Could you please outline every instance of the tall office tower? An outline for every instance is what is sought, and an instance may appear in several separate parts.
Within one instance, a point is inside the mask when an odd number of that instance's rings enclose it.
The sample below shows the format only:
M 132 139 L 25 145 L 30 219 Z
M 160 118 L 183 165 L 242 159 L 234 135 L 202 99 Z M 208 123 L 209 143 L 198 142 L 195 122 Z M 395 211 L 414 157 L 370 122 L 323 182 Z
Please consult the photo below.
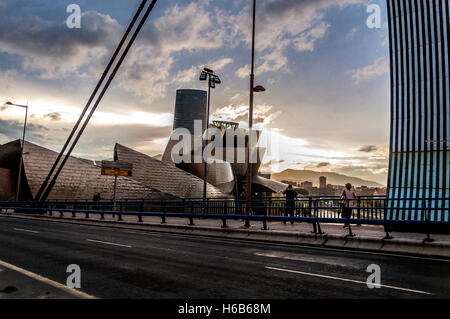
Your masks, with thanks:
M 320 175 L 319 180 L 320 189 L 326 189 L 327 187 L 326 177 L 325 176 L 321 176 Z
M 391 66 L 391 131 L 388 188 L 388 198 L 405 198 L 405 200 L 391 202 L 392 209 L 388 210 L 388 219 L 419 220 L 448 221 L 448 209 L 441 209 L 449 206 L 448 201 L 438 199 L 444 197 L 449 198 L 450 167 L 449 140 L 449 119 L 450 113 L 449 104 L 449 50 L 450 22 L 449 0 L 387 0 L 389 27 Z M 408 198 L 425 198 L 423 201 L 408 200 Z
M 202 120 L 202 133 L 206 128 L 207 96 L 207 92 L 200 90 L 182 89 L 176 91 L 176 100 L 174 118 L 174 122 L 173 129 L 181 128 L 185 128 L 189 130 L 191 134 L 194 134 L 194 120 Z

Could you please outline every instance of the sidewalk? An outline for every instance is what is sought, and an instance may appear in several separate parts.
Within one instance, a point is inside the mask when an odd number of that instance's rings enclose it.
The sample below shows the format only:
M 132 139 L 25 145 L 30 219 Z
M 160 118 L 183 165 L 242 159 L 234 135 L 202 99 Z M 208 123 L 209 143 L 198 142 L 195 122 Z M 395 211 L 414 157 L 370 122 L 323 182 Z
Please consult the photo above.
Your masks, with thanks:
M 138 216 L 122 215 L 123 221 L 118 221 L 117 216 L 105 215 L 105 220 L 100 220 L 100 216 L 96 214 L 92 215 L 87 219 L 84 213 L 77 213 L 74 219 L 71 213 L 64 213 L 64 217 L 60 217 L 59 213 L 54 212 L 53 216 L 13 214 L 12 217 L 29 218 L 65 222 L 71 222 L 83 224 L 94 224 L 102 226 L 168 232 L 231 238 L 317 246 L 322 247 L 353 249 L 372 251 L 410 254 L 427 256 L 446 257 L 450 258 L 450 235 L 431 234 L 432 242 L 424 241 L 426 234 L 420 233 L 390 232 L 392 239 L 385 239 L 384 226 L 366 225 L 358 226 L 352 225 L 353 237 L 349 236 L 349 230 L 343 228 L 342 224 L 321 224 L 322 234 L 314 234 L 312 223 L 299 223 L 267 222 L 267 230 L 263 230 L 263 223 L 259 221 L 250 221 L 250 228 L 244 228 L 244 220 L 227 220 L 227 227 L 222 229 L 222 219 L 206 219 L 194 218 L 194 225 L 189 225 L 189 218 L 166 217 L 166 223 L 162 225 L 160 217 L 144 216 L 142 222 L 138 222 Z

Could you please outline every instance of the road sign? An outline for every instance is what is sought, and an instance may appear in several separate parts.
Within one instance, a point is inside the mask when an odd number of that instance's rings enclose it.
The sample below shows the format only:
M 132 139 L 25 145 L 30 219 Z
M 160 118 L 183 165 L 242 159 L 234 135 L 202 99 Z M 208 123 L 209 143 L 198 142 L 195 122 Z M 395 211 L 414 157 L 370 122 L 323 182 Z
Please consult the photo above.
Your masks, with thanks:
M 102 175 L 117 176 L 132 176 L 132 171 L 133 165 L 130 163 L 125 162 L 121 161 L 102 161 L 101 173 Z

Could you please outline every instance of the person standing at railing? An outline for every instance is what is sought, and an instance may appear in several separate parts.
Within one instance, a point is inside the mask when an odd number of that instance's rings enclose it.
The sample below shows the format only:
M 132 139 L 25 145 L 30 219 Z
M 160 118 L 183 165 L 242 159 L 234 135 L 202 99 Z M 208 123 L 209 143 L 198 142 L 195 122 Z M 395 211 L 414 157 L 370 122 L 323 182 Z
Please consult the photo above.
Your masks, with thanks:
M 93 209 L 96 210 L 98 210 L 98 205 L 99 207 L 98 203 L 101 199 L 100 193 L 96 193 L 93 197 L 93 199 L 92 199 L 94 203 L 93 205 Z
M 295 204 L 295 200 L 298 195 L 298 193 L 293 189 L 292 185 L 287 186 L 289 187 L 282 193 L 286 196 L 285 209 L 284 216 L 288 216 L 292 217 L 294 216 Z M 293 220 L 291 220 L 291 224 L 295 224 Z M 284 224 L 286 224 L 286 221 L 283 221 Z
M 354 207 L 354 203 L 352 199 L 357 199 L 357 196 L 354 190 L 352 190 L 352 185 L 349 183 L 347 183 L 341 195 L 341 199 L 343 200 L 341 207 L 341 212 L 342 218 L 350 219 L 352 214 L 352 211 Z M 349 226 L 349 222 L 348 221 L 344 224 L 343 228 L 345 228 Z

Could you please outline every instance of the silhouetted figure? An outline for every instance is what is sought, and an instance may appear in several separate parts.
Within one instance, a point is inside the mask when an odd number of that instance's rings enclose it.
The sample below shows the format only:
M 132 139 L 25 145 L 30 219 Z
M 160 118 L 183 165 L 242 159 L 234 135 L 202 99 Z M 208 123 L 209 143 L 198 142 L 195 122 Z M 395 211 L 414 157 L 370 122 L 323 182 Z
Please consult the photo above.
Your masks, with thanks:
M 282 193 L 286 196 L 285 211 L 284 215 L 293 217 L 294 216 L 295 204 L 295 200 L 298 195 L 298 193 L 293 189 L 292 185 L 287 186 L 289 187 Z M 291 224 L 294 224 L 294 221 L 291 221 Z M 284 224 L 287 221 L 283 221 Z
M 100 193 L 98 193 L 93 196 L 93 201 L 95 202 L 99 202 L 101 199 Z
M 349 183 L 347 183 L 341 195 L 341 199 L 343 199 L 341 207 L 341 212 L 342 218 L 345 218 L 350 219 L 351 217 L 354 204 L 352 199 L 356 199 L 357 198 L 356 194 L 352 189 L 352 185 Z M 349 226 L 349 222 L 348 221 L 344 224 L 343 228 L 345 228 Z

